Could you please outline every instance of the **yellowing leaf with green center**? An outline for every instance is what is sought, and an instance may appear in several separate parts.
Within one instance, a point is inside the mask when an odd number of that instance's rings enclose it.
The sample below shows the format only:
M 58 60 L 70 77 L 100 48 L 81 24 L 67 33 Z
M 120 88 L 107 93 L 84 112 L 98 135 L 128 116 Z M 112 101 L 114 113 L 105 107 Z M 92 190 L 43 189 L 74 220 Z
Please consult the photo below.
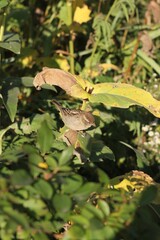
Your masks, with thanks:
M 129 106 L 136 105 L 142 106 L 152 113 L 155 116 L 160 118 L 160 101 L 154 99 L 150 93 L 144 90 L 129 84 L 119 83 L 107 83 L 93 84 L 88 81 L 83 79 L 79 76 L 72 75 L 68 72 L 59 69 L 44 67 L 42 71 L 35 76 L 33 83 L 34 86 L 39 90 L 43 84 L 47 84 L 51 85 L 58 86 L 64 90 L 69 95 L 75 98 L 83 99 L 87 99 L 93 103 L 102 103 L 107 106 L 113 107 L 124 108 L 128 108 Z
M 87 22 L 92 18 L 89 16 L 91 12 L 91 9 L 90 11 L 87 5 L 83 5 L 83 6 L 82 8 L 78 7 L 76 9 L 74 14 L 74 18 L 73 20 L 78 23 L 83 24 L 81 23 Z
M 90 94 L 93 90 L 94 88 L 94 84 L 93 84 L 90 82 L 81 78 L 80 76 L 74 76 L 76 81 L 76 84 L 71 87 L 70 92 L 71 96 L 76 97 L 74 98 L 89 99 L 90 95 Z
M 142 89 L 141 89 L 129 84 L 117 83 L 100 83 L 102 84 L 98 84 L 94 85 L 94 88 L 91 95 L 90 94 L 89 101 L 92 102 L 99 102 L 111 107 L 128 108 L 129 106 L 136 105 L 142 106 L 144 107 L 154 115 L 157 117 L 160 117 L 160 101 L 154 99 L 150 93 Z

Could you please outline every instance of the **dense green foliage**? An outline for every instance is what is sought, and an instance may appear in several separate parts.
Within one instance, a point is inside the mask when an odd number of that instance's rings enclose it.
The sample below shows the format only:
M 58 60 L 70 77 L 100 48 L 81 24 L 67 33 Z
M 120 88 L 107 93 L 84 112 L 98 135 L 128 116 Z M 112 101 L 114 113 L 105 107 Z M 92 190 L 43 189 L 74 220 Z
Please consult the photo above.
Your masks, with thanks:
M 122 0 L 107 1 L 103 0 L 91 1 L 47 0 L 43 1 L 33 0 L 0 0 L 0 50 L 1 62 L 0 87 L 1 91 L 0 98 L 1 117 L 0 134 L 0 239 L 4 240 L 17 239 L 61 239 L 70 240 L 75 239 L 94 240 L 103 239 L 110 240 L 114 239 L 135 240 L 158 240 L 160 235 L 160 175 L 159 171 L 160 155 L 160 120 L 143 108 L 135 106 L 125 109 L 107 107 L 102 104 L 95 103 L 90 106 L 96 118 L 96 128 L 90 128 L 84 137 L 82 133 L 78 133 L 78 139 L 82 152 L 81 160 L 75 152 L 75 146 L 67 146 L 64 140 L 64 131 L 63 124 L 56 110 L 50 100 L 54 98 L 59 100 L 63 106 L 77 109 L 81 107 L 81 101 L 68 96 L 62 89 L 52 86 L 43 86 L 41 91 L 37 91 L 33 85 L 33 80 L 36 74 L 45 66 L 52 68 L 59 68 L 81 76 L 93 83 L 116 82 L 128 83 L 146 90 L 152 94 L 156 99 L 160 99 L 160 67 L 159 36 L 160 20 L 157 12 L 160 8 L 158 1 Z

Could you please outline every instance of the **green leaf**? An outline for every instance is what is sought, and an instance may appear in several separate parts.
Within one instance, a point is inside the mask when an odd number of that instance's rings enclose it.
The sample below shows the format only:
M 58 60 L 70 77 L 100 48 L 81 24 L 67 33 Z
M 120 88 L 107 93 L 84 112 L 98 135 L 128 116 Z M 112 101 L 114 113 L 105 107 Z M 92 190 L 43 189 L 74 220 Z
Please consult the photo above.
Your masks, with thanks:
M 82 148 L 85 153 L 85 154 L 89 155 L 91 151 L 92 144 L 92 140 L 90 135 L 86 133 L 85 134 L 80 132 L 79 134 L 78 132 L 78 139 L 77 137 L 79 144 L 80 142 L 80 147 Z
M 60 20 L 62 20 L 68 27 L 72 22 L 71 18 L 69 16 L 69 12 L 70 14 L 69 8 L 71 7 L 71 3 L 69 2 L 66 3 L 62 6 L 60 10 L 59 15 Z
M 49 240 L 49 239 L 45 233 L 39 232 L 34 234 L 33 233 L 34 240 Z M 31 237 L 31 239 L 32 239 L 32 238 Z
M 104 104 L 109 106 L 123 108 L 127 108 L 132 105 L 135 105 L 136 103 L 136 101 L 130 99 L 124 96 L 120 96 L 119 94 L 115 94 L 109 93 L 110 92 L 104 89 L 105 86 L 103 86 L 104 92 L 102 93 L 98 93 L 91 95 L 90 99 L 89 100 L 94 103 L 95 102 L 100 102 Z M 101 83 L 104 84 L 106 83 Z
M 110 213 L 110 209 L 108 203 L 106 201 L 99 199 L 98 202 L 98 206 L 102 211 L 104 215 L 104 217 L 108 217 Z
M 44 114 L 36 114 L 33 118 L 31 122 L 32 131 L 36 131 L 41 127 L 41 123 L 45 120 Z
M 77 235 L 79 239 L 84 240 L 86 239 L 86 235 L 85 231 L 81 226 L 77 224 L 78 225 L 74 225 L 65 233 L 64 240 L 65 240 L 77 239 Z
M 70 193 L 70 194 L 75 192 L 75 191 L 79 189 L 83 182 L 83 180 L 81 176 L 77 174 L 74 174 L 66 178 L 64 184 L 62 185 L 62 189 L 64 193 Z
M 11 181 L 13 185 L 16 185 L 23 186 L 31 184 L 33 180 L 29 173 L 25 170 L 21 169 L 19 170 L 15 170 L 13 173 L 11 177 Z
M 30 232 L 28 231 L 23 230 L 25 229 L 21 229 L 21 231 L 18 231 L 16 236 L 18 240 L 19 239 L 29 239 L 30 237 Z M 3 239 L 3 238 L 2 237 L 2 239 Z M 10 239 L 11 239 L 11 238 L 10 237 Z
M 37 134 L 37 141 L 39 146 L 42 153 L 44 154 L 49 151 L 53 143 L 53 134 L 52 130 L 48 125 L 47 121 L 45 120 L 41 123 L 41 127 L 38 129 Z
M 8 5 L 9 3 L 9 1 L 7 0 L 1 0 L 0 3 L 0 9 Z
M 29 77 L 26 76 L 22 77 L 20 79 L 23 86 L 28 87 L 34 87 L 33 82 L 34 78 L 33 77 Z M 56 92 L 57 92 L 56 88 L 53 86 L 46 84 L 45 83 L 42 87 L 42 89 L 46 89 L 55 91 Z
M 47 215 L 48 213 L 48 209 L 46 208 L 46 204 L 39 198 L 38 197 L 34 198 L 28 197 L 30 198 L 26 198 L 23 203 L 23 206 L 33 212 L 38 216 L 36 217 L 42 217 Z M 35 189 L 34 188 L 34 193 L 37 194 Z
M 52 197 L 53 193 L 53 189 L 51 185 L 46 181 L 42 179 L 39 179 L 34 185 L 35 188 L 42 197 L 42 198 L 46 199 L 50 199 Z
M 145 190 L 141 193 L 140 204 L 141 205 L 145 205 L 149 204 L 153 201 L 154 201 L 157 195 L 157 190 L 156 186 L 152 185 L 153 186 L 150 186 L 144 189 Z
M 137 55 L 141 58 L 150 66 L 160 75 L 160 68 L 159 63 L 155 62 L 155 60 L 154 60 L 148 56 L 147 55 L 146 53 L 141 50 L 138 50 L 137 53 Z
M 6 128 L 1 130 L 0 131 L 0 156 L 2 153 L 2 145 L 3 139 L 2 139 L 4 135 L 8 130 L 13 129 L 14 129 L 14 128 L 16 125 L 16 123 L 14 123 L 12 124 Z
M 86 216 L 78 215 L 73 215 L 75 216 L 71 216 L 71 221 L 73 221 L 75 225 L 76 224 L 81 225 L 81 226 L 83 229 L 85 225 L 85 228 L 88 228 L 90 226 L 89 219 L 86 218 Z
M 101 233 L 103 233 L 104 224 L 103 224 L 102 220 L 97 217 L 93 217 L 90 221 L 90 230 L 92 235 L 91 239 L 93 239 L 95 236 L 95 239 L 97 239 L 99 235 L 103 240 L 103 237 L 101 237 Z M 94 207 L 95 213 L 97 209 Z
M 103 220 L 104 219 L 104 215 L 100 209 L 98 208 L 97 208 L 91 204 L 86 204 L 85 209 L 86 209 L 94 216 L 91 218 L 96 218 L 100 220 Z M 86 216 L 85 216 L 86 218 L 88 217 Z M 83 215 L 83 210 L 82 213 Z
M 59 159 L 59 165 L 61 166 L 65 165 L 70 161 L 72 156 L 73 156 L 73 147 L 71 146 L 69 147 L 67 147 L 62 153 Z
M 115 239 L 115 234 L 116 236 L 115 232 L 115 229 L 113 227 L 107 226 L 104 228 L 104 232 L 107 239 L 110 240 Z
M 45 156 L 45 160 L 50 169 L 54 169 L 59 168 L 58 165 L 57 161 L 56 160 L 53 156 L 49 155 L 47 156 Z
M 37 153 L 31 153 L 30 155 L 29 153 L 28 160 L 29 165 L 28 163 L 28 165 L 30 169 L 30 171 L 33 177 L 37 177 L 39 174 L 43 172 L 43 169 L 40 168 L 39 165 L 44 162 L 43 158 Z
M 20 39 L 18 34 L 10 33 L 6 33 L 3 38 L 3 40 L 4 41 L 0 42 L 0 47 L 11 51 L 15 53 L 16 54 L 20 54 L 21 45 L 20 43 Z
M 106 184 L 105 185 L 109 184 L 109 178 L 106 173 L 106 172 L 99 168 L 97 170 L 99 182 L 102 183 Z
M 71 198 L 69 196 L 65 195 L 56 194 L 53 199 L 53 205 L 57 213 L 63 213 L 61 214 L 69 212 L 71 210 L 72 204 Z
M 55 123 L 52 118 L 48 113 L 44 113 L 46 114 L 36 114 L 33 118 L 31 122 L 31 125 L 32 131 L 37 131 L 40 127 L 41 129 L 41 125 L 43 121 L 46 121 L 48 125 L 48 126 L 51 130 L 54 126 L 54 122 Z
M 147 167 L 149 164 L 149 162 L 144 155 L 143 152 L 134 148 L 128 144 L 121 141 L 120 140 L 121 143 L 134 151 L 136 155 L 137 159 L 137 165 L 139 168 L 143 168 L 146 164 Z
M 114 161 L 115 161 L 115 157 L 112 151 L 109 147 L 105 146 L 103 142 L 99 140 L 95 140 L 93 141 L 92 142 L 92 149 L 90 159 L 91 157 L 92 161 L 98 161 L 102 160 L 107 159 Z
M 99 185 L 95 183 L 90 182 L 83 185 L 83 186 L 79 188 L 77 192 L 73 194 L 74 198 L 78 201 L 80 201 L 78 202 L 84 201 L 88 199 L 90 194 L 97 191 L 99 187 Z
M 21 82 L 23 86 L 28 87 L 33 87 L 33 79 L 35 78 L 31 77 L 21 77 Z
M 57 92 L 56 88 L 53 86 L 46 84 L 45 83 L 42 87 L 42 89 L 52 90 L 53 91 Z
M 18 87 L 14 87 L 10 89 L 10 86 L 7 87 L 9 88 L 3 88 L 2 91 L 3 98 L 3 102 L 5 106 L 11 120 L 13 122 L 17 111 L 18 97 L 18 96 L 20 92 Z
M 52 222 L 53 221 L 45 220 L 44 221 L 42 220 L 37 222 L 33 225 L 37 225 L 35 226 L 39 229 L 40 227 L 44 232 L 51 233 L 56 232 L 56 228 L 54 228 L 54 226 Z
M 7 208 L 3 208 L 3 211 L 10 219 L 11 220 L 15 223 L 16 223 L 17 227 L 19 225 L 23 227 L 24 228 L 29 230 L 29 222 L 27 220 L 26 215 L 19 212 L 9 207 L 5 207 Z
M 23 150 L 26 154 L 30 155 L 31 154 L 37 154 L 38 152 L 35 146 L 34 146 L 27 144 L 23 146 Z

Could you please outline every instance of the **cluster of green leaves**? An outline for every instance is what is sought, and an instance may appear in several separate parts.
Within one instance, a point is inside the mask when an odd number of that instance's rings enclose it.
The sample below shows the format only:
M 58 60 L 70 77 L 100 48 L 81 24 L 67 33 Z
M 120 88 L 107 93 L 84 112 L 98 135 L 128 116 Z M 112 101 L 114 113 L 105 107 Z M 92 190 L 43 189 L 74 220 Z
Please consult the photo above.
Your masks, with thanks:
M 120 79 L 138 86 L 143 87 L 150 91 L 158 98 L 158 81 L 159 67 L 157 63 L 160 58 L 158 50 L 159 25 L 144 26 L 144 16 L 147 5 L 146 1 L 120 0 L 110 1 L 56 1 L 20 0 L 0 0 L 0 38 L 1 72 L 0 87 L 2 91 L 0 97 L 1 116 L 0 137 L 0 194 L 1 198 L 0 207 L 0 236 L 1 240 L 20 239 L 56 239 L 60 237 L 64 239 L 140 239 L 158 239 L 160 234 L 159 225 L 159 214 L 160 216 L 158 185 L 152 186 L 142 192 L 134 193 L 133 189 L 117 189 L 112 186 L 110 179 L 134 169 L 140 169 L 147 172 L 157 181 L 159 180 L 158 165 L 160 159 L 158 153 L 160 145 L 156 144 L 156 152 L 144 142 L 153 136 L 150 132 L 160 133 L 159 122 L 144 109 L 132 108 L 128 110 L 110 109 L 98 104 L 93 105 L 95 113 L 97 109 L 99 113 L 96 119 L 97 129 L 89 130 L 86 138 L 80 135 L 79 140 L 85 156 L 88 161 L 84 163 L 76 156 L 73 147 L 67 147 L 59 133 L 59 129 L 62 125 L 58 116 L 48 100 L 63 93 L 53 87 L 44 86 L 41 92 L 37 92 L 33 87 L 33 77 L 43 66 L 56 67 L 78 73 L 94 83 L 114 82 Z M 134 56 L 136 48 L 137 38 L 139 30 L 146 30 L 155 44 L 155 58 L 148 56 L 138 47 L 136 58 Z M 79 19 L 74 15 L 78 6 L 83 9 L 84 3 L 90 10 L 90 18 L 81 24 Z M 70 104 L 64 103 L 64 106 L 78 108 L 78 103 L 69 98 Z M 104 69 L 99 65 L 106 63 Z M 67 224 L 68 231 L 64 230 Z
M 152 202 L 157 196 L 157 191 L 156 187 L 152 186 L 146 192 L 140 193 L 133 197 L 131 192 L 123 191 L 119 191 L 115 189 L 109 188 L 109 179 L 105 172 L 94 163 L 92 162 L 82 165 L 80 161 L 73 156 L 73 147 L 66 147 L 64 143 L 57 139 L 57 130 L 56 121 L 48 114 L 36 115 L 31 121 L 27 121 L 19 126 L 15 122 L 12 126 L 17 135 L 11 140 L 9 134 L 5 144 L 5 150 L 1 155 L 1 172 L 0 177 L 1 211 L 1 239 L 50 239 L 52 234 L 63 233 L 67 222 L 71 222 L 70 230 L 64 235 L 64 239 L 74 239 L 78 237 L 86 239 L 117 239 L 125 237 L 127 234 L 128 239 L 136 239 L 145 231 L 147 237 L 148 231 L 148 226 L 156 232 L 156 236 L 159 236 L 158 218 L 150 208 L 154 206 L 154 212 L 156 204 L 152 206 Z M 152 227 L 149 223 L 153 218 Z M 139 224 L 143 219 L 143 224 L 139 226 Z M 148 216 L 145 220 L 144 213 Z M 98 147 L 96 153 L 98 155 Z

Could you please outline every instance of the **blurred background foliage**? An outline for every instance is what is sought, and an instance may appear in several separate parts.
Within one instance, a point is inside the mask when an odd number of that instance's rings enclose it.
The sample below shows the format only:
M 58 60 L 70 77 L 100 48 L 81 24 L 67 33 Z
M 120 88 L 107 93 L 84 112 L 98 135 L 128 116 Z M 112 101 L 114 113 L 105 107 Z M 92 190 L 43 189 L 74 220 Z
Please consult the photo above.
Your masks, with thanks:
M 94 104 L 91 109 L 100 113 L 96 118 L 97 128 L 87 131 L 90 137 L 81 142 L 87 162 L 83 163 L 74 153 L 73 147 L 68 147 L 60 136 L 60 129 L 63 125 L 57 113 L 49 100 L 56 98 L 66 107 L 79 108 L 81 103 L 68 96 L 59 88 L 49 89 L 45 86 L 40 92 L 33 87 L 33 78 L 44 66 L 61 69 L 78 75 L 94 83 L 111 82 L 129 83 L 149 91 L 156 99 L 160 99 L 160 68 L 158 64 L 160 60 L 160 4 L 158 0 L 143 0 L 86 1 L 46 0 L 42 1 L 34 0 L 0 0 L 0 56 L 1 64 L 0 73 L 1 87 L 0 104 L 1 108 L 0 151 L 0 199 L 0 238 L 5 240 L 16 239 L 61 239 L 131 239 L 158 240 L 160 235 L 160 195 L 159 191 L 160 171 L 160 121 L 144 109 L 139 107 L 132 107 L 128 109 L 122 109 L 106 107 L 100 104 Z

